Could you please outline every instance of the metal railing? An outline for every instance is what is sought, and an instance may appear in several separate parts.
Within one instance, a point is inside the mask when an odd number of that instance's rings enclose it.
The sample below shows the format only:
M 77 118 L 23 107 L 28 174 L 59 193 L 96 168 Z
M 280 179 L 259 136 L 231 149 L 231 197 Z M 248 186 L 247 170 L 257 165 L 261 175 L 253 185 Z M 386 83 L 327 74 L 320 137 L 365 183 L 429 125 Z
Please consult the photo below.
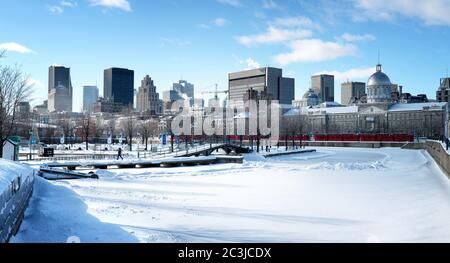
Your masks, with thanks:
M 202 142 L 200 143 L 195 143 L 186 145 L 184 144 L 173 144 L 173 150 L 171 145 L 159 148 L 156 152 L 148 151 L 141 151 L 139 146 L 137 151 L 122 154 L 122 157 L 126 159 L 131 159 L 135 158 L 140 159 L 158 159 L 170 157 L 178 157 L 206 150 L 221 144 L 206 144 Z M 30 159 L 28 153 L 23 152 L 19 155 L 23 158 L 20 159 L 21 162 L 34 161 L 46 161 L 50 162 L 59 161 L 68 161 L 91 160 L 113 160 L 117 159 L 118 154 L 112 153 L 78 153 L 74 152 L 70 153 L 65 153 L 57 154 L 52 157 L 35 157 L 39 153 L 33 152 L 34 157 Z

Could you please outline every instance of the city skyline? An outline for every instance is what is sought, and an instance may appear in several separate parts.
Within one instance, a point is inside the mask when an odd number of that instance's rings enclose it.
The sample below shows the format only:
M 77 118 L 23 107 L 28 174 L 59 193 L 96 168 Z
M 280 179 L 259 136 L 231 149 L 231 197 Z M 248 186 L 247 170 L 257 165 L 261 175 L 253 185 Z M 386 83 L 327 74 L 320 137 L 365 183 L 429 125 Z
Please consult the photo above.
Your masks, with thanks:
M 450 54 L 443 39 L 450 38 L 450 16 L 444 12 L 450 1 L 446 0 L 426 1 L 379 1 L 370 4 L 363 0 L 327 2 L 319 1 L 234 0 L 174 1 L 154 1 L 150 3 L 136 0 L 100 1 L 81 0 L 75 1 L 60 1 L 52 0 L 24 5 L 16 1 L 6 1 L 2 7 L 7 15 L 0 17 L 3 33 L 0 37 L 0 49 L 8 50 L 7 57 L 1 62 L 9 64 L 18 63 L 25 72 L 29 73 L 35 85 L 33 105 L 40 104 L 46 97 L 48 66 L 59 63 L 71 68 L 71 75 L 74 92 L 73 111 L 81 110 L 83 86 L 90 83 L 103 88 L 103 70 L 112 67 L 124 67 L 135 71 L 135 89 L 145 75 L 151 76 L 159 93 L 169 89 L 176 80 L 185 79 L 196 85 L 196 96 L 204 91 L 210 91 L 213 84 L 218 83 L 221 89 L 227 89 L 227 73 L 252 68 L 270 66 L 282 68 L 286 76 L 295 78 L 297 100 L 310 88 L 310 76 L 317 74 L 333 74 L 336 78 L 336 101 L 340 101 L 340 84 L 346 80 L 367 82 L 370 75 L 374 73 L 380 50 L 384 71 L 392 78 L 392 82 L 404 86 L 405 91 L 413 94 L 424 93 L 434 100 L 440 78 L 445 76 Z M 68 41 L 54 41 L 60 39 Z

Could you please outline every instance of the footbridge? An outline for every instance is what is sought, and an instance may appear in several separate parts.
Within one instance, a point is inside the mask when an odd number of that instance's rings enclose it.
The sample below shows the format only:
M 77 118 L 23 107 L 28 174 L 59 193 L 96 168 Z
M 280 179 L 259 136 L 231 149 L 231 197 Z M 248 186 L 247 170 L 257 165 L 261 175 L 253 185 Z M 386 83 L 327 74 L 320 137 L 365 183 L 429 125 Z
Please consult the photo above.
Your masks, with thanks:
M 178 155 L 178 156 L 182 157 L 203 156 L 209 156 L 218 151 L 221 150 L 227 155 L 233 154 L 236 155 L 251 153 L 253 151 L 249 148 L 244 147 L 237 145 L 228 143 L 225 143 L 221 144 L 212 144 L 208 146 L 205 146 L 197 148 L 193 148 L 186 150 L 186 153 Z

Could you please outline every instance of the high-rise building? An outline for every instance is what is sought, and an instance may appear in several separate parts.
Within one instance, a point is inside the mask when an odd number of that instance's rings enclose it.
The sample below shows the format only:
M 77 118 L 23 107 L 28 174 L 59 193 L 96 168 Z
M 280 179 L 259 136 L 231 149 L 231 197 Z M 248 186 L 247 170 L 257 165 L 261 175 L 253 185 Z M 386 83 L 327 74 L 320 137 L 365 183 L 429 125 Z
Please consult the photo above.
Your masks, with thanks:
M 437 96 L 436 98 L 438 102 L 450 102 L 449 100 L 450 92 L 450 78 L 446 77 L 448 78 L 442 78 L 440 81 L 440 86 L 437 92 Z
M 334 102 L 335 98 L 335 90 L 334 92 L 335 79 L 333 75 L 329 75 L 323 74 L 321 75 L 316 75 L 311 77 L 311 88 L 314 92 L 314 93 L 318 95 L 321 102 Z
M 341 84 L 341 104 L 346 105 L 350 105 L 360 100 L 366 93 L 366 84 L 363 82 L 346 82 Z
M 109 101 L 120 104 L 124 107 L 134 106 L 134 71 L 132 70 L 120 68 L 111 68 L 104 71 L 104 98 Z
M 49 112 L 72 112 L 72 106 L 73 90 L 70 73 L 70 69 L 63 66 L 50 66 L 49 69 L 48 94 L 48 108 Z
M 98 113 L 120 113 L 124 108 L 122 104 L 121 103 L 117 103 L 109 99 L 101 98 L 99 98 L 95 103 L 93 107 L 93 112 Z
M 171 103 L 176 101 L 184 99 L 180 96 L 180 93 L 174 90 L 168 90 L 163 92 L 163 101 L 166 103 Z
M 164 109 L 166 110 L 170 110 L 172 106 L 173 102 L 182 100 L 187 101 L 188 101 L 190 106 L 194 106 L 194 85 L 184 80 L 180 80 L 178 83 L 174 83 L 171 89 L 163 92 Z
M 139 88 L 137 95 L 137 110 L 143 112 L 149 112 L 152 116 L 161 114 L 159 95 L 156 91 L 156 87 L 152 79 L 148 75 L 141 81 L 141 85 Z
M 30 113 L 31 109 L 30 103 L 27 101 L 21 101 L 23 102 L 19 102 L 18 106 L 16 108 L 16 113 L 20 113 L 18 114 L 25 113 Z
M 89 85 L 91 86 L 85 85 L 87 86 L 83 86 L 83 111 L 88 112 L 93 112 L 95 104 L 97 101 L 99 97 L 99 91 L 97 86 Z
M 181 80 L 177 83 L 174 83 L 173 86 L 173 90 L 177 91 L 182 94 L 186 94 L 186 96 L 192 99 L 194 99 L 194 85 L 190 83 L 185 80 Z
M 238 72 L 229 74 L 229 91 L 228 93 L 229 105 L 233 107 L 239 107 L 243 105 L 246 97 L 248 99 L 249 90 L 252 90 L 251 95 L 255 96 L 259 99 L 272 100 L 278 100 L 280 104 L 288 104 L 290 105 L 295 98 L 295 80 L 291 78 L 286 78 L 282 76 L 282 69 L 268 67 Z

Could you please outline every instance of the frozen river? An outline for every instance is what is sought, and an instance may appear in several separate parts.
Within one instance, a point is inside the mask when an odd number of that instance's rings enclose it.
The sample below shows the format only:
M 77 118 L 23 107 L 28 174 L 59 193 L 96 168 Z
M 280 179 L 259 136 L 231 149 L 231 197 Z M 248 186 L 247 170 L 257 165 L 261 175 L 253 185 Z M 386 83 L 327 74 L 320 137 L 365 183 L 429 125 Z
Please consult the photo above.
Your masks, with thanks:
M 233 164 L 191 167 L 100 171 L 100 181 L 87 180 L 48 182 L 41 179 L 37 180 L 35 192 L 18 235 L 13 242 L 64 242 L 70 237 L 75 236 L 83 242 L 450 242 L 450 186 L 449 181 L 426 152 L 386 148 L 382 149 L 320 148 L 318 152 L 273 158 L 265 160 L 254 155 L 247 156 L 244 164 Z

